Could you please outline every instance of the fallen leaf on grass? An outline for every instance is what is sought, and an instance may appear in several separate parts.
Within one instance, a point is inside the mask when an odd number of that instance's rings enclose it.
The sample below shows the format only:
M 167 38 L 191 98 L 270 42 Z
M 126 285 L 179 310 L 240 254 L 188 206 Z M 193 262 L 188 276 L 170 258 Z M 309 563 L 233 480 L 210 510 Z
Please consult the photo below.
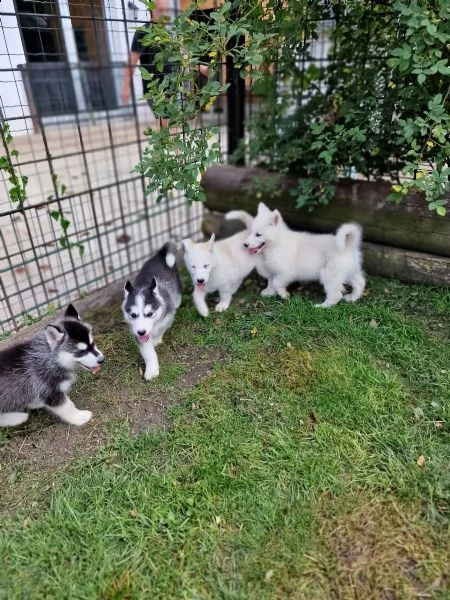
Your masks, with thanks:
M 310 412 L 309 416 L 311 421 L 314 423 L 317 423 L 318 421 L 317 417 L 314 412 Z
M 416 419 L 423 418 L 424 418 L 424 412 L 422 408 L 420 407 L 415 407 L 413 410 L 414 414 Z
M 370 323 L 369 321 L 369 326 L 373 328 L 374 328 L 378 327 L 378 323 L 375 319 L 371 319 Z
M 274 573 L 273 569 L 271 569 L 267 571 L 264 578 L 266 582 L 271 581 L 269 580 L 273 577 Z
M 250 331 L 250 332 L 253 338 L 254 337 L 255 337 L 258 331 L 256 327 L 253 327 Z
M 434 421 L 434 425 L 436 429 L 439 429 L 443 427 L 444 423 L 444 421 Z
M 420 455 L 417 460 L 417 464 L 420 468 L 421 467 L 423 466 L 425 462 L 425 458 L 424 455 Z
M 137 510 L 134 508 L 130 510 L 130 513 L 129 513 L 132 518 L 136 518 L 138 513 L 137 514 Z

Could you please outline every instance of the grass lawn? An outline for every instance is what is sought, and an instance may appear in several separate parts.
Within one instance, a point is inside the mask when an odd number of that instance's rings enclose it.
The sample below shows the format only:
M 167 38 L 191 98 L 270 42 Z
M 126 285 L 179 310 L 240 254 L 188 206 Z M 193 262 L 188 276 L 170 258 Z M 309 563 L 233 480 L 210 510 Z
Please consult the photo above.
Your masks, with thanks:
M 315 309 L 312 304 L 323 296 L 319 288 L 298 289 L 290 300 L 260 299 L 261 282 L 251 278 L 238 293 L 228 312 L 199 318 L 188 294 L 160 351 L 161 378 L 148 384 L 140 379 L 138 354 L 116 304 L 91 317 L 98 343 L 108 360 L 98 377 L 81 374 L 71 397 L 78 406 L 93 409 L 94 422 L 77 432 L 41 413 L 33 416 L 23 429 L 0 433 L 1 469 L 0 598 L 41 599 L 338 599 L 383 599 L 450 598 L 449 543 L 450 291 L 371 278 L 365 299 L 351 306 L 343 302 L 330 309 Z

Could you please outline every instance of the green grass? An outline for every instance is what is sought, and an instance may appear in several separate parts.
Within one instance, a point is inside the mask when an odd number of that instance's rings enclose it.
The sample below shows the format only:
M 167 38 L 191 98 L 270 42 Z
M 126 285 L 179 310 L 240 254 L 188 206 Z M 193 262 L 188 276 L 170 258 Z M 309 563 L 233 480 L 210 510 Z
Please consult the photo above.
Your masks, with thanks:
M 0 533 L 0 598 L 131 599 L 282 599 L 450 598 L 448 573 L 450 476 L 449 453 L 450 292 L 371 278 L 367 298 L 354 305 L 341 304 L 327 311 L 313 308 L 316 292 L 298 292 L 288 301 L 259 298 L 253 279 L 238 293 L 228 312 L 201 320 L 187 295 L 161 352 L 161 380 L 146 385 L 139 377 L 137 353 L 125 327 L 118 327 L 119 310 L 109 308 L 93 317 L 98 344 L 109 357 L 100 378 L 81 377 L 72 398 L 90 398 L 99 409 L 117 409 L 151 394 L 171 405 L 168 428 L 131 435 L 127 419 L 110 417 L 108 440 L 95 451 L 67 464 L 50 486 L 38 485 L 49 477 L 48 469 L 25 469 L 19 480 L 2 482 L 2 493 L 14 499 L 17 489 L 29 488 L 22 501 L 5 512 Z M 190 362 L 211 360 L 215 366 L 192 386 L 181 384 L 189 371 Z M 3 446 L 13 442 L 3 433 Z M 420 467 L 416 462 L 422 454 L 426 462 Z

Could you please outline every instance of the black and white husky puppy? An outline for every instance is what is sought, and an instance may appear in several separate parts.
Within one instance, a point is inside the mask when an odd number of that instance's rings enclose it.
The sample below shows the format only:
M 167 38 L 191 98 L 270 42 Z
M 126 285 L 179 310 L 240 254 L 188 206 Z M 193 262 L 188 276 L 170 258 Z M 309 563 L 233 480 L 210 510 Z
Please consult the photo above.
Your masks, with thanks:
M 159 363 L 155 348 L 162 340 L 162 336 L 171 325 L 181 301 L 182 283 L 178 268 L 176 264 L 176 254 L 177 248 L 174 243 L 168 242 L 159 250 L 157 254 L 145 262 L 137 276 L 134 285 L 127 281 L 124 290 L 124 300 L 122 306 L 123 314 L 139 347 L 140 352 L 145 364 L 144 379 L 149 380 L 159 375 Z
M 76 367 L 81 366 L 93 373 L 98 372 L 105 356 L 98 350 L 93 340 L 91 327 L 81 320 L 73 305 L 69 305 L 63 317 L 37 334 L 34 338 L 20 342 L 0 352 L 0 427 L 15 426 L 25 422 L 29 418 L 29 409 L 45 408 L 70 424 L 80 426 L 88 422 L 93 415 L 89 410 L 78 410 L 68 396 L 69 391 L 74 380 Z

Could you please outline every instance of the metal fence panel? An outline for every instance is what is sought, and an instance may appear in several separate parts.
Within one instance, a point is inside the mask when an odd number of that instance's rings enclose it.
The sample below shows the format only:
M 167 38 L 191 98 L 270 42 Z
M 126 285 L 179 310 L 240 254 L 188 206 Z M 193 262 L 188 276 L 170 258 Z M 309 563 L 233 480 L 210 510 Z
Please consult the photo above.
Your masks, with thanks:
M 167 239 L 178 239 L 199 233 L 202 205 L 189 206 L 179 192 L 158 205 L 152 196 L 144 197 L 145 179 L 131 170 L 138 163 L 146 141 L 144 130 L 158 125 L 146 101 L 141 99 L 142 88 L 139 71 L 135 72 L 132 95 L 135 101 L 127 106 L 120 105 L 120 87 L 134 28 L 146 21 L 147 16 L 140 3 L 126 3 L 121 0 L 61 0 L 42 2 L 3 0 L 0 7 L 0 117 L 8 124 L 13 140 L 2 148 L 0 155 L 12 152 L 17 173 L 28 177 L 27 198 L 22 205 L 12 202 L 9 196 L 11 185 L 7 173 L 2 172 L 0 184 L 0 337 L 32 319 L 41 317 L 50 310 L 91 292 L 111 282 L 126 278 L 151 253 Z M 225 112 L 211 110 L 198 120 L 197 127 L 213 120 L 218 124 L 221 139 L 225 130 Z M 62 247 L 60 240 L 64 232 L 60 222 L 51 217 L 51 212 L 59 212 L 70 224 L 66 232 L 70 247 Z M 78 245 L 84 248 L 82 256 Z

